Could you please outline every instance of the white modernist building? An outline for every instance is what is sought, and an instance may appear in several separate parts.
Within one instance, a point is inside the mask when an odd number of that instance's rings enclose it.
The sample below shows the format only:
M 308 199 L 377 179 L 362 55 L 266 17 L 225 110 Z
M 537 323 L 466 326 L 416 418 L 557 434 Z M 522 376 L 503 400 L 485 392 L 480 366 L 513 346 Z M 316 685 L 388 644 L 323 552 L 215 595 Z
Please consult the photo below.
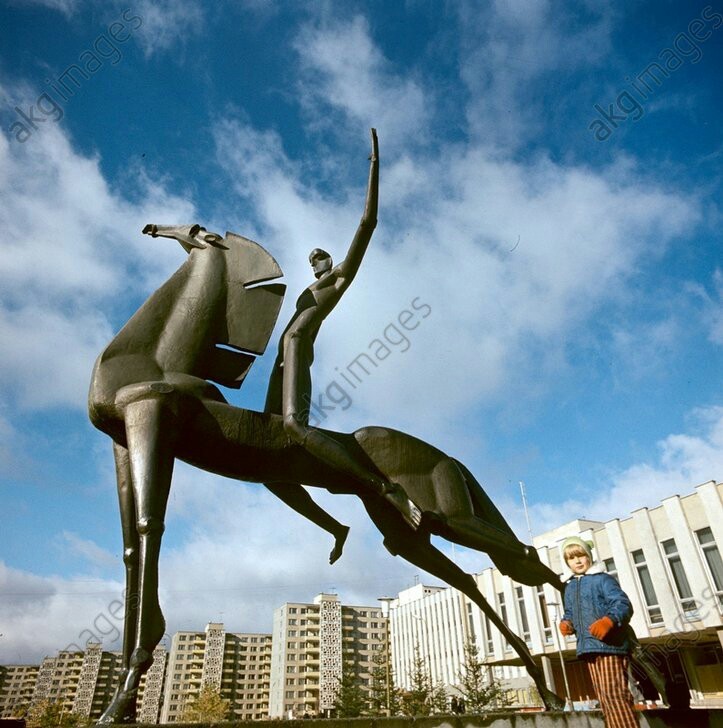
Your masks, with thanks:
M 673 495 L 654 508 L 640 508 L 627 517 L 603 522 L 578 519 L 532 539 L 541 560 L 566 579 L 570 575 L 563 563 L 560 547 L 565 538 L 575 534 L 595 543 L 596 566 L 613 574 L 630 597 L 634 608 L 632 625 L 655 663 L 689 693 L 692 705 L 723 706 L 723 522 L 722 485 L 710 480 L 684 496 Z M 486 663 L 516 696 L 518 704 L 535 704 L 537 699 L 515 653 L 474 604 L 454 589 L 419 586 L 402 592 L 390 605 L 390 624 L 393 665 L 398 684 L 407 688 L 409 664 L 417 648 L 429 665 L 431 678 L 454 689 L 463 660 L 462 647 L 469 638 L 475 641 Z M 513 630 L 521 636 L 544 668 L 549 685 L 563 696 L 568 690 L 575 701 L 594 696 L 585 668 L 575 657 L 575 638 L 562 639 L 557 629 L 562 600 L 559 592 L 547 585 L 543 588 L 521 586 L 491 567 L 475 575 L 480 591 Z M 642 683 L 646 698 L 650 686 Z M 566 668 L 563 675 L 560 652 Z

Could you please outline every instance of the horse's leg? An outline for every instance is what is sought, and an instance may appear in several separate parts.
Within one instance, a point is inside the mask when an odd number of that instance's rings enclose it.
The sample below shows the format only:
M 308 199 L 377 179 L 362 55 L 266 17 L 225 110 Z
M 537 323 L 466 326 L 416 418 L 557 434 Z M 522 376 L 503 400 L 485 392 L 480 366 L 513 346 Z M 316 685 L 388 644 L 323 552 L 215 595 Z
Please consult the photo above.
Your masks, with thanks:
M 127 678 L 131 654 L 136 638 L 138 598 L 138 534 L 136 528 L 135 503 L 132 486 L 129 456 L 126 448 L 114 442 L 113 446 L 123 542 L 123 559 L 125 567 L 125 606 L 121 672 L 116 694 L 120 691 Z M 129 703 L 125 714 L 121 717 L 122 722 L 131 723 L 135 722 L 135 704 Z
M 524 558 L 526 546 L 516 538 L 511 530 L 505 531 L 486 523 L 476 515 L 468 486 L 462 472 L 452 458 L 445 458 L 436 465 L 431 474 L 431 478 L 438 510 L 437 519 L 444 525 L 442 534 L 446 539 L 453 535 L 456 542 L 479 551 L 503 551 L 513 556 Z
M 153 662 L 153 650 L 163 636 L 165 623 L 158 599 L 158 563 L 166 509 L 174 461 L 175 419 L 163 400 L 164 395 L 146 391 L 124 405 L 127 444 L 135 512 L 135 527 L 138 538 L 137 596 L 135 638 L 131 651 L 124 683 L 98 723 L 120 723 L 135 704 L 140 679 Z
M 307 491 L 299 483 L 265 483 L 265 487 L 291 508 L 333 536 L 335 540 L 335 544 L 329 556 L 329 563 L 333 564 L 341 555 L 349 531 L 349 527 L 339 522 L 317 504 L 313 500 Z
M 521 659 L 536 686 L 547 709 L 563 709 L 564 701 L 546 687 L 542 671 L 534 661 L 524 641 L 511 631 L 489 604 L 479 590 L 472 576 L 464 572 L 428 541 L 421 539 L 402 538 L 385 540 L 385 544 L 392 553 L 396 553 L 407 560 L 441 579 L 448 584 L 462 592 L 472 600 L 499 630 Z
M 488 553 L 500 570 L 518 582 L 530 585 L 549 583 L 560 589 L 559 577 L 540 561 L 535 549 L 520 542 L 496 510 L 491 523 L 479 515 L 472 498 L 471 488 L 482 488 L 470 474 L 472 482 L 468 482 L 463 468 L 451 457 L 438 462 L 431 475 L 438 510 L 431 519 L 439 524 L 436 529 L 432 524 L 432 530 L 447 539 L 469 548 Z

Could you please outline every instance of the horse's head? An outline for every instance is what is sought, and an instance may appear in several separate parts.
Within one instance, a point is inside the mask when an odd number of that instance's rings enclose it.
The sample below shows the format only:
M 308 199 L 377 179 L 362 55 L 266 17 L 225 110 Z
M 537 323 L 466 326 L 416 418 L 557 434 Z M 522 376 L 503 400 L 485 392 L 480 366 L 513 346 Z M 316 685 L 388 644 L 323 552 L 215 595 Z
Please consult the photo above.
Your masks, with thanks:
M 164 373 L 172 372 L 192 375 L 234 388 L 239 388 L 251 364 L 266 348 L 280 310 L 285 288 L 283 284 L 270 282 L 284 275 L 273 257 L 257 243 L 230 232 L 223 237 L 199 225 L 169 226 L 150 224 L 142 228 L 145 235 L 176 239 L 189 255 L 181 268 L 146 301 L 101 355 L 102 363 L 114 358 L 131 356 L 152 361 L 154 368 Z M 121 375 L 125 385 L 129 373 L 126 368 Z
M 226 247 L 222 245 L 223 237 L 219 234 L 208 231 L 203 227 L 197 224 L 186 226 L 172 226 L 151 224 L 147 224 L 143 229 L 142 233 L 155 237 L 164 237 L 177 240 L 188 254 L 195 248 L 203 249 L 208 245 L 212 245 L 220 247 Z

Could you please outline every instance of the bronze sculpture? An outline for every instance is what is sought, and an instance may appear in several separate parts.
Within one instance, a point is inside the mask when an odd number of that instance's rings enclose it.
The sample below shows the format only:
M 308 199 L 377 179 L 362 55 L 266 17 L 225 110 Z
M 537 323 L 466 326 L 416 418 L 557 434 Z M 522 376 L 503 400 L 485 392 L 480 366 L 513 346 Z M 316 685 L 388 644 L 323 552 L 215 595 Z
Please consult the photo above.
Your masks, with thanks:
M 284 333 L 269 388 L 265 413 L 230 406 L 213 382 L 238 389 L 255 357 L 264 352 L 280 309 L 285 287 L 273 281 L 283 274 L 275 260 L 258 244 L 230 232 L 223 237 L 198 225 L 182 227 L 147 225 L 143 233 L 177 240 L 189 255 L 182 267 L 144 303 L 103 352 L 94 366 L 89 396 L 89 413 L 93 424 L 112 438 L 121 516 L 127 589 L 121 682 L 99 723 L 133 722 L 138 685 L 166 628 L 158 599 L 158 561 L 174 462 L 176 458 L 205 470 L 240 480 L 263 483 L 292 507 L 335 536 L 331 560 L 338 558 L 347 529 L 313 502 L 300 483 L 358 497 L 384 538 L 385 547 L 466 594 L 501 632 L 521 658 L 548 708 L 561 708 L 565 703 L 545 686 L 542 673 L 523 642 L 502 621 L 477 588 L 475 582 L 430 542 L 431 534 L 489 554 L 498 569 L 523 585 L 548 583 L 561 590 L 560 578 L 540 561 L 535 550 L 521 543 L 466 466 L 430 445 L 407 434 L 383 427 L 365 427 L 349 435 L 309 426 L 302 406 L 310 391 L 309 370 L 313 356 L 313 342 L 320 325 L 355 275 L 376 221 L 378 166 L 377 142 L 374 132 L 366 210 L 346 260 L 334 270 L 329 256 L 317 251 L 310 259 L 319 279 L 302 294 L 295 314 Z M 339 286 L 332 296 L 318 293 L 325 285 Z

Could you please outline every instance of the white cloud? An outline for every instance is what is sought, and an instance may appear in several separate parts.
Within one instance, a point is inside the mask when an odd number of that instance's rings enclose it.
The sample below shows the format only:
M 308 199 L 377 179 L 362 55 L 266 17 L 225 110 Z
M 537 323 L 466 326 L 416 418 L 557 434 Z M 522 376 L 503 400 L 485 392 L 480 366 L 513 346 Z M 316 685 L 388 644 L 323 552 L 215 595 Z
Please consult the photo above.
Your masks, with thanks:
M 201 34 L 204 29 L 204 12 L 202 4 L 196 0 L 140 0 L 133 8 L 135 14 L 139 15 L 143 21 L 139 30 L 138 35 L 146 55 L 151 56 L 156 53 L 172 50 L 177 54 L 184 48 L 188 36 Z
M 82 578 L 66 579 L 55 576 L 41 577 L 9 567 L 0 560 L 0 590 L 3 595 L 3 609 L 0 615 L 0 664 L 38 663 L 44 656 L 56 654 L 58 650 L 74 646 L 83 647 L 88 640 L 102 642 L 106 649 L 117 649 L 121 632 L 122 612 L 122 586 L 117 582 Z
M 114 567 L 118 565 L 118 561 L 117 557 L 90 540 L 84 539 L 77 534 L 66 530 L 62 532 L 62 540 L 63 548 L 67 548 L 73 553 L 77 554 L 85 560 L 92 566 L 103 568 Z
M 356 16 L 348 22 L 320 22 L 308 25 L 299 33 L 295 45 L 301 61 L 302 78 L 300 99 L 311 123 L 328 129 L 341 118 L 347 127 L 355 131 L 377 127 L 388 143 L 403 144 L 406 138 L 419 143 L 425 137 L 430 116 L 429 109 L 432 100 L 420 82 L 412 78 L 403 78 L 392 71 L 392 66 L 371 39 L 369 25 L 364 17 Z
M 58 11 L 67 16 L 70 16 L 77 11 L 83 0 L 13 0 L 14 3 L 20 5 L 38 5 L 46 7 L 52 10 Z
M 11 137 L 0 136 L 0 194 L 4 202 L 0 214 L 3 254 L 0 258 L 0 285 L 4 293 L 0 306 L 0 336 L 5 345 L 0 350 L 0 390 L 6 398 L 30 409 L 61 405 L 83 408 L 92 365 L 114 327 L 109 321 L 119 296 L 134 297 L 157 286 L 183 256 L 182 250 L 139 235 L 144 223 L 195 219 L 193 206 L 181 198 L 173 196 L 139 172 L 135 181 L 140 190 L 140 202 L 131 202 L 108 186 L 100 170 L 100 159 L 76 153 L 59 125 L 37 130 L 23 145 Z M 16 88 L 4 93 L 17 94 Z

